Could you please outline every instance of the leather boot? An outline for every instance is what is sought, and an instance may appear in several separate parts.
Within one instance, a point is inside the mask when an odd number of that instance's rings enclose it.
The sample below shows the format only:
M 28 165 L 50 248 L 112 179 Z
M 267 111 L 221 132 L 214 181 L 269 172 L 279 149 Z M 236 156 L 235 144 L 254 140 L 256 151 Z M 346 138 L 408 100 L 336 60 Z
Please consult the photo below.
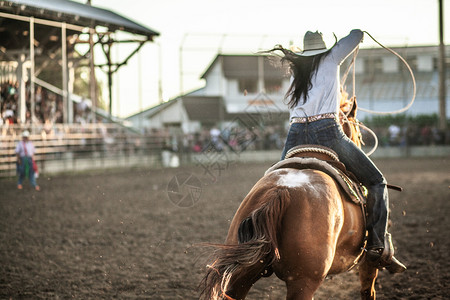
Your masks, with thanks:
M 386 237 L 388 222 L 388 208 L 389 204 L 387 186 L 383 183 L 374 185 L 369 188 L 369 191 L 366 204 L 367 214 L 367 229 L 369 233 L 367 243 L 367 249 L 384 249 L 387 245 L 385 237 Z M 385 253 L 389 254 L 390 252 Z
M 391 274 L 396 273 L 401 273 L 407 270 L 406 266 L 399 261 L 394 257 L 392 257 L 391 262 L 390 264 L 385 267 Z
M 384 268 L 390 272 L 391 273 L 401 273 L 407 270 L 406 266 L 399 261 L 394 257 L 391 257 L 390 260 L 386 261 L 382 260 L 382 255 L 383 249 L 371 249 L 373 250 L 368 250 L 366 254 L 366 259 L 373 265 L 380 270 Z
M 386 233 L 385 238 L 385 248 L 379 248 L 369 249 L 366 254 L 366 258 L 370 264 L 374 265 L 376 268 L 381 269 L 385 268 L 391 273 L 401 273 L 406 270 L 406 266 L 399 261 L 394 257 L 394 247 L 393 247 L 391 234 Z

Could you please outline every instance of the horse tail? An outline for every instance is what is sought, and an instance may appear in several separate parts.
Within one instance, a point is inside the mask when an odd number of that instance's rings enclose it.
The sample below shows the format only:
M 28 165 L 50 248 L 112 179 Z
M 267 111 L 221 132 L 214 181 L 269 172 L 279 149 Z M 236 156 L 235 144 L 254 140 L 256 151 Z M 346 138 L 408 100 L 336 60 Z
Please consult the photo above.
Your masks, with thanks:
M 233 299 L 226 293 L 233 284 L 243 278 L 248 282 L 255 282 L 262 276 L 271 276 L 270 267 L 273 262 L 280 259 L 278 247 L 279 234 L 281 230 L 282 219 L 291 199 L 287 188 L 275 187 L 266 191 L 262 196 L 266 200 L 260 207 L 256 209 L 245 219 L 241 221 L 238 231 L 238 244 L 226 244 L 214 245 L 213 262 L 208 268 L 207 272 L 200 285 L 202 288 L 200 299 Z

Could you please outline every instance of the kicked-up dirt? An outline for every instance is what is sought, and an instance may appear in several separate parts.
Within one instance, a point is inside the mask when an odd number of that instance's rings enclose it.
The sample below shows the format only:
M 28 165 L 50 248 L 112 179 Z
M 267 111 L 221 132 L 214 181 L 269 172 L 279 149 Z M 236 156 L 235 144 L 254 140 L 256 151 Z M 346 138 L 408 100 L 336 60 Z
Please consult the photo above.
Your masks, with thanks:
M 223 242 L 233 215 L 246 194 L 272 163 L 231 163 L 209 172 L 201 165 L 171 169 L 135 169 L 46 176 L 42 174 L 38 181 L 42 190 L 36 193 L 26 181 L 23 190 L 17 190 L 15 179 L 0 179 L 0 299 L 198 299 L 197 286 L 206 268 L 208 249 L 200 245 L 205 242 Z M 450 235 L 450 157 L 427 159 L 379 159 L 375 161 L 390 183 L 404 187 L 404 192 L 390 191 L 391 213 L 391 230 L 396 248 L 396 256 L 409 267 L 406 273 L 394 275 L 381 271 L 376 286 L 378 299 L 448 299 L 450 292 Z M 359 299 L 359 283 L 356 270 L 327 278 L 314 299 Z M 256 282 L 247 299 L 285 299 L 285 285 L 274 275 Z

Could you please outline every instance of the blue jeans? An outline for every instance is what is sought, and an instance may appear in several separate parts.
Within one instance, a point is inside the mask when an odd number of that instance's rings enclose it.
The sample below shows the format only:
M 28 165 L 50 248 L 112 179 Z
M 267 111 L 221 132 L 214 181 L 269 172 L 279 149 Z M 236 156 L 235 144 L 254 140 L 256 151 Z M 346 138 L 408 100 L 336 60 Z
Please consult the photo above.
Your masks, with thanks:
M 20 186 L 23 182 L 24 178 L 28 175 L 31 185 L 36 188 L 36 183 L 35 174 L 32 163 L 32 159 L 33 158 L 24 156 L 25 157 L 21 157 L 21 164 L 17 164 L 17 171 L 19 176 L 18 183 Z M 28 170 L 28 174 L 27 173 Z
M 335 119 L 325 119 L 308 123 L 294 123 L 290 127 L 282 155 L 283 160 L 288 150 L 298 145 L 313 144 L 325 146 L 335 151 L 338 155 L 340 160 L 346 167 L 351 172 L 365 185 L 368 190 L 367 209 L 368 216 L 367 223 L 367 229 L 369 233 L 367 248 L 384 248 L 384 240 L 387 229 L 388 209 L 389 202 L 386 181 L 383 175 L 368 156 L 349 139 L 345 134 L 340 124 Z

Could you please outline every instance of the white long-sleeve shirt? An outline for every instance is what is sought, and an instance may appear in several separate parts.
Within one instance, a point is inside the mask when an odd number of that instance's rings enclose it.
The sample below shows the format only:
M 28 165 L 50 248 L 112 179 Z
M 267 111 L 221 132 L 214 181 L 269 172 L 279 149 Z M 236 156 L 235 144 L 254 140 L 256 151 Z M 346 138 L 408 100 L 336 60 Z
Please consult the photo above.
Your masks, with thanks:
M 308 92 L 308 96 L 306 104 L 303 96 L 300 98 L 296 107 L 290 109 L 290 118 L 310 116 L 328 113 L 338 113 L 340 104 L 340 66 L 345 59 L 354 51 L 363 39 L 363 31 L 356 29 L 351 31 L 349 35 L 339 40 L 326 57 L 322 59 L 315 74 L 312 75 L 311 81 L 312 87 Z

